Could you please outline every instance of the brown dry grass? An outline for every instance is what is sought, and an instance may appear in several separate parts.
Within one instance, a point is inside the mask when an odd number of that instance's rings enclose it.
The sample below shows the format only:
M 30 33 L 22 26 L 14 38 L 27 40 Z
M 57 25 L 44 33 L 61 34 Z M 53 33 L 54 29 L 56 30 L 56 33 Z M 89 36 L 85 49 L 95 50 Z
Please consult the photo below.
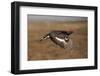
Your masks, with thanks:
M 79 21 L 81 22 L 37 22 L 29 23 L 28 26 L 28 60 L 47 60 L 62 59 L 71 59 L 82 58 L 86 58 L 88 57 L 87 48 L 87 21 L 82 21 L 84 22 Z M 74 32 L 71 36 L 71 37 L 73 41 L 73 45 L 72 49 L 64 49 L 60 47 L 55 44 L 50 40 L 48 39 L 49 40 L 45 40 L 41 42 L 39 41 L 41 37 L 42 37 L 49 32 L 53 30 L 62 30 L 66 31 L 70 30 L 74 30 Z

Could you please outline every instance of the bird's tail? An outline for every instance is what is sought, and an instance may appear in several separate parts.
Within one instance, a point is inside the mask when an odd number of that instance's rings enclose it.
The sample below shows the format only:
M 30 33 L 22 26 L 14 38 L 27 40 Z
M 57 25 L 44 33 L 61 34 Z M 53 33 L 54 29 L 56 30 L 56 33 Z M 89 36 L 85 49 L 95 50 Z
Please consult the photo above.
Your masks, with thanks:
M 45 36 L 40 39 L 40 41 L 46 40 L 46 39 L 50 38 L 49 34 L 46 34 Z

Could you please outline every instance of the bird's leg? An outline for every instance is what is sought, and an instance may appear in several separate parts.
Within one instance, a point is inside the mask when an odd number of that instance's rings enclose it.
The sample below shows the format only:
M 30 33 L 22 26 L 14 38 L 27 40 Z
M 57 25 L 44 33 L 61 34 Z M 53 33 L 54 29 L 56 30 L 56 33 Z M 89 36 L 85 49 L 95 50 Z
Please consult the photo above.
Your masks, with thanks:
M 64 45 L 65 48 L 69 47 L 67 48 L 71 49 L 72 47 L 72 43 L 73 45 L 72 40 L 72 39 L 68 37 L 64 37 L 66 38 L 64 39 L 66 43 Z
M 69 37 L 65 37 L 64 39 L 67 43 L 69 41 Z

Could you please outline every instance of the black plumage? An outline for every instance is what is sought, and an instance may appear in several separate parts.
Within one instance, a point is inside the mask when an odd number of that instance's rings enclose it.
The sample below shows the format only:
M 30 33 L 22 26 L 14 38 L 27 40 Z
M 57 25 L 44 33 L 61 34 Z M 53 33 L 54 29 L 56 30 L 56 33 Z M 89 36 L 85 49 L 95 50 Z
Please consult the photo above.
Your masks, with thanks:
M 40 41 L 50 38 L 53 42 L 63 48 L 66 48 L 66 46 L 69 41 L 69 35 L 73 33 L 73 31 L 52 31 L 47 34 L 42 38 L 41 39 Z

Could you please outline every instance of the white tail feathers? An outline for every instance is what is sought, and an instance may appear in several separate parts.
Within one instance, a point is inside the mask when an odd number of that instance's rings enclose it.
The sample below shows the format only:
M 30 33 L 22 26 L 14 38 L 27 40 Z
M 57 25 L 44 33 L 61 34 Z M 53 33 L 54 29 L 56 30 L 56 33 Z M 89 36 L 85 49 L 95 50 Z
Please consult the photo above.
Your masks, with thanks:
M 45 36 L 40 39 L 40 41 L 48 39 L 50 36 L 48 35 Z

